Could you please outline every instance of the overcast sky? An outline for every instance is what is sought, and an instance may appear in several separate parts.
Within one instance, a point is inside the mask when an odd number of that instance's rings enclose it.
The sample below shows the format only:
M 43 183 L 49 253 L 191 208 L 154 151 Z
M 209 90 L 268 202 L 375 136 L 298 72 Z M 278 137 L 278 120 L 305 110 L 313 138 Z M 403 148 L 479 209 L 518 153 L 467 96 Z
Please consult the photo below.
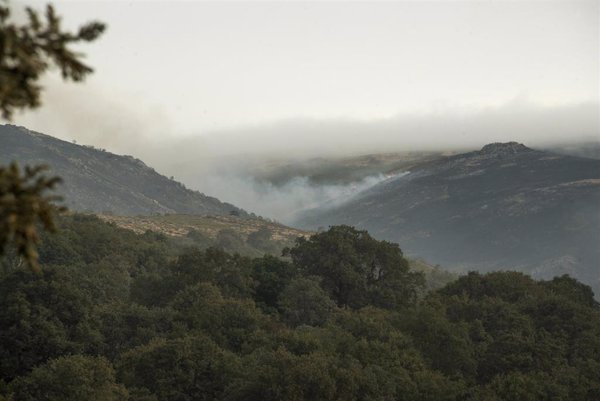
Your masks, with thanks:
M 373 123 L 374 130 L 384 122 L 443 115 L 454 120 L 491 111 L 518 109 L 519 103 L 539 112 L 586 106 L 586 123 L 579 130 L 587 135 L 598 133 L 598 111 L 593 110 L 599 99 L 599 22 L 599 1 L 533 1 L 351 2 L 240 2 L 54 1 L 67 26 L 74 27 L 93 18 L 108 23 L 107 33 L 97 42 L 81 47 L 96 72 L 83 85 L 63 84 L 55 77 L 47 78 L 44 108 L 16 116 L 15 122 L 52 135 L 130 152 L 144 139 L 191 137 L 209 141 L 216 137 L 250 137 L 265 128 L 285 130 L 298 121 L 318 139 L 341 120 L 343 127 Z M 411 132 L 393 132 L 388 135 L 420 136 L 413 123 Z M 513 134 L 518 139 L 527 140 L 528 129 Z

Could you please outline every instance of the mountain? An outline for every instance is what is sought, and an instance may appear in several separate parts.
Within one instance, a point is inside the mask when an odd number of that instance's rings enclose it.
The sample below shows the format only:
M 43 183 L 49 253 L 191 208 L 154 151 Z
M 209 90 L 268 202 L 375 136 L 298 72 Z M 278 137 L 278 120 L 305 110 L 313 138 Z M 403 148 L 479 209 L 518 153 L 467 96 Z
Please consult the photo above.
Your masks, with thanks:
M 591 285 L 600 294 L 600 160 L 556 154 L 531 149 L 518 142 L 488 144 L 478 151 L 440 158 L 413 167 L 408 174 L 382 182 L 338 206 L 308 211 L 296 222 L 298 226 L 313 229 L 334 224 L 348 224 L 369 230 L 375 237 L 397 242 L 408 255 L 421 257 L 430 262 L 455 271 L 477 270 L 484 271 L 514 269 L 527 272 L 539 278 L 549 278 L 556 275 L 567 273 Z
M 122 215 L 144 215 L 174 213 L 216 215 L 236 214 L 247 215 L 241 209 L 198 192 L 187 189 L 180 183 L 161 175 L 138 159 L 131 156 L 122 156 L 88 146 L 82 146 L 12 125 L 0 125 L 0 163 L 5 164 L 15 160 L 21 165 L 32 164 L 45 164 L 51 167 L 50 174 L 59 176 L 64 180 L 58 191 L 65 199 L 65 203 L 72 211 L 107 212 Z

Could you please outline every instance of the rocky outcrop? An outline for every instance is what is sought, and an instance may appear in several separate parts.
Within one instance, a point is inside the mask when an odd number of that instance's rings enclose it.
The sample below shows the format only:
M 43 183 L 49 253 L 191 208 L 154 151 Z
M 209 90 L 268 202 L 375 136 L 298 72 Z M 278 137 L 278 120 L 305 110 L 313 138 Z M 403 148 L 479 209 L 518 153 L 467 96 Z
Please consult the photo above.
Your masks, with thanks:
M 523 144 L 516 142 L 508 142 L 506 143 L 492 143 L 486 145 L 478 152 L 483 155 L 502 156 L 513 155 L 519 153 L 534 151 Z

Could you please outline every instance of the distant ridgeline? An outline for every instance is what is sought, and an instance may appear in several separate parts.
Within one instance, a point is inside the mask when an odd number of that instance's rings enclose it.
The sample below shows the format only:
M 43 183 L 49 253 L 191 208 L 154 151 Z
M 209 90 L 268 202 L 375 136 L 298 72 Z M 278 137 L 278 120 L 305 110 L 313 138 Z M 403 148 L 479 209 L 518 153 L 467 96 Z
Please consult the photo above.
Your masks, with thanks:
M 60 176 L 64 181 L 58 190 L 65 199 L 65 203 L 71 210 L 104 213 L 108 212 L 121 215 L 180 213 L 214 215 L 224 215 L 231 214 L 245 216 L 246 212 L 230 204 L 224 203 L 215 198 L 188 189 L 180 183 L 161 175 L 138 159 L 128 156 L 122 156 L 88 146 L 82 146 L 12 125 L 0 125 L 0 163 L 5 164 L 15 160 L 22 166 L 28 164 L 47 164 L 51 169 L 49 174 Z
M 556 275 L 569 274 L 593 286 L 596 293 L 600 292 L 600 160 L 563 155 L 531 149 L 522 144 L 511 142 L 490 144 L 477 151 L 440 158 L 413 167 L 408 175 L 382 182 L 340 205 L 309 211 L 296 221 L 296 226 L 312 229 L 333 224 L 348 224 L 369 230 L 375 237 L 399 243 L 408 254 L 421 257 L 428 261 L 456 271 L 468 271 L 517 270 L 527 272 L 538 278 L 549 278 Z

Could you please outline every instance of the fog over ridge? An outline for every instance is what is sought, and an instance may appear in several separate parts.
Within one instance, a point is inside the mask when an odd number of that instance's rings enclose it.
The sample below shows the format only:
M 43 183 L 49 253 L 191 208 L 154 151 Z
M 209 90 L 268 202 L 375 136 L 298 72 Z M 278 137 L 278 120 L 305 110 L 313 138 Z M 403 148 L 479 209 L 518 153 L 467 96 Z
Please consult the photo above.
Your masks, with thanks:
M 382 174 L 374 174 L 355 182 L 344 184 L 319 184 L 311 182 L 309 178 L 304 176 L 297 176 L 279 186 L 267 181 L 260 181 L 250 177 L 243 178 L 239 176 L 209 176 L 203 178 L 203 184 L 209 193 L 221 199 L 236 199 L 240 205 L 259 215 L 266 216 L 287 224 L 293 223 L 299 212 L 325 205 L 332 207 L 343 203 L 355 195 L 384 181 L 402 174 L 390 176 Z M 222 185 L 224 180 L 227 185 Z
M 220 155 L 233 155 L 237 153 L 285 153 L 302 156 L 340 156 L 391 151 L 411 151 L 455 149 L 479 147 L 491 142 L 519 141 L 534 146 L 582 140 L 600 140 L 600 111 L 598 102 L 592 101 L 566 105 L 542 106 L 518 99 L 503 105 L 472 111 L 460 111 L 446 110 L 416 114 L 401 113 L 389 118 L 366 120 L 357 120 L 348 118 L 328 119 L 302 118 L 291 119 L 258 126 L 212 132 L 201 137 L 211 152 Z M 196 139 L 192 137 L 186 141 L 193 144 Z
M 560 107 L 539 107 L 529 104 L 515 103 L 470 114 L 399 115 L 390 119 L 371 121 L 296 119 L 259 127 L 226 131 L 200 137 L 183 139 L 172 146 L 173 154 L 184 148 L 192 156 L 192 149 L 199 149 L 209 158 L 198 162 L 192 158 L 169 165 L 174 159 L 161 159 L 162 167 L 189 185 L 252 211 L 288 222 L 300 210 L 327 203 L 328 194 L 338 193 L 338 196 L 351 196 L 381 181 L 382 177 L 375 175 L 353 185 L 321 187 L 300 176 L 295 177 L 283 186 L 257 181 L 250 167 L 274 160 L 302 160 L 314 157 L 335 158 L 382 152 L 427 151 L 452 150 L 456 151 L 477 149 L 490 142 L 520 141 L 531 147 L 541 147 L 563 142 L 599 141 L 599 128 L 598 105 L 592 102 Z M 195 165 L 200 167 L 196 170 L 188 170 Z
M 288 222 L 296 212 L 340 196 L 349 196 L 378 182 L 383 178 L 376 174 L 347 185 L 317 185 L 299 174 L 281 185 L 266 182 L 255 175 L 260 168 L 274 162 L 305 161 L 315 157 L 329 159 L 384 152 L 429 151 L 451 150 L 456 151 L 478 149 L 490 142 L 518 141 L 535 148 L 560 143 L 575 143 L 579 141 L 600 142 L 600 119 L 598 103 L 593 101 L 574 104 L 542 106 L 520 98 L 500 106 L 468 111 L 446 110 L 417 114 L 400 113 L 390 118 L 372 120 L 297 118 L 246 127 L 233 128 L 197 134 L 178 135 L 177 127 L 155 108 L 142 102 L 135 104 L 124 99 L 115 102 L 99 96 L 82 107 L 97 112 L 81 113 L 86 116 L 63 112 L 72 97 L 64 96 L 63 102 L 50 102 L 43 112 L 25 116 L 18 123 L 41 132 L 139 158 L 162 174 L 173 177 L 187 186 L 262 215 Z

